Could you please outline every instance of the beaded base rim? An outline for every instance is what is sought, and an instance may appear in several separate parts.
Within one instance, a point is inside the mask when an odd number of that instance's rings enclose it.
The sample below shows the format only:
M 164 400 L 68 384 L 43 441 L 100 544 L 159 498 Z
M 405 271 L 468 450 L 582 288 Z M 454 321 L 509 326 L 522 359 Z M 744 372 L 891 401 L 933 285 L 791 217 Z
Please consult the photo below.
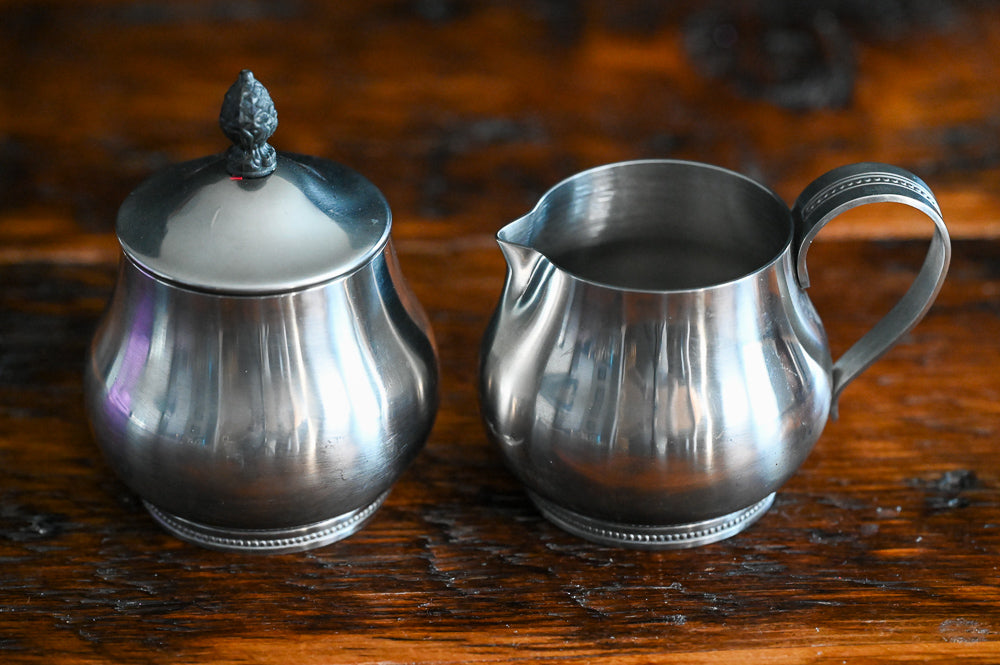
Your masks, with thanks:
M 233 552 L 254 553 L 290 553 L 304 551 L 324 546 L 346 538 L 360 530 L 379 508 L 388 496 L 386 491 L 369 505 L 333 518 L 302 526 L 278 529 L 235 529 L 206 525 L 173 515 L 148 502 L 143 501 L 150 515 L 169 533 L 185 541 L 210 549 Z
M 587 517 L 559 506 L 529 491 L 530 497 L 544 516 L 557 526 L 577 536 L 601 544 L 634 549 L 661 550 L 690 548 L 717 542 L 731 537 L 741 532 L 762 517 L 772 505 L 775 497 L 774 492 L 751 506 L 717 518 L 684 524 L 666 525 L 641 525 L 610 522 Z

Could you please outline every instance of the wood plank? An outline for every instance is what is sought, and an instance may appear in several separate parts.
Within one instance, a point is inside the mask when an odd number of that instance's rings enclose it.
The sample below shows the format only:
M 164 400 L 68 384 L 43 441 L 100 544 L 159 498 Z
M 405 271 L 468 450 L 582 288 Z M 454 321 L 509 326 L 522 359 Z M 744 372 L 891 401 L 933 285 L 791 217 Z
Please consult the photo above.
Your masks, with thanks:
M 0 0 L 0 564 L 0 661 L 21 663 L 663 662 L 998 662 L 1000 656 L 1000 469 L 996 461 L 1000 398 L 1000 6 L 968 0 L 915 3 L 706 3 L 378 0 L 369 3 L 78 0 Z M 928 319 L 843 393 L 840 420 L 829 423 L 817 447 L 762 520 L 737 538 L 695 550 L 645 554 L 578 541 L 542 519 L 484 438 L 476 401 L 477 349 L 506 270 L 492 235 L 565 176 L 602 163 L 655 156 L 703 161 L 739 170 L 771 186 L 789 203 L 814 176 L 845 162 L 876 160 L 908 167 L 935 189 L 956 242 L 950 277 Z M 119 249 L 113 233 L 114 214 L 127 193 L 158 167 L 220 151 L 226 142 L 214 124 L 222 94 L 242 67 L 251 67 L 276 99 L 281 124 L 272 142 L 280 149 L 322 155 L 362 171 L 387 194 L 403 269 L 432 320 L 441 353 L 441 409 L 429 442 L 372 522 L 349 540 L 308 553 L 257 558 L 205 551 L 166 536 L 106 466 L 89 434 L 82 403 L 81 371 L 86 346 L 111 291 Z M 852 212 L 826 229 L 809 255 L 813 297 L 837 355 L 887 311 L 918 268 L 931 225 L 909 210 L 881 207 Z
M 493 248 L 463 247 L 433 261 L 402 252 L 403 267 L 432 318 L 441 347 L 442 408 L 430 442 L 369 526 L 346 541 L 305 554 L 259 557 L 215 553 L 187 545 L 164 534 L 106 468 L 88 433 L 81 404 L 80 360 L 113 278 L 113 268 L 34 264 L 0 267 L 3 353 L 0 369 L 0 650 L 16 659 L 58 653 L 60 662 L 326 662 L 589 661 L 612 656 L 625 662 L 711 662 L 730 657 L 776 662 L 862 658 L 873 663 L 920 657 L 988 662 L 1000 655 L 997 555 L 1000 550 L 1000 482 L 994 457 L 1000 417 L 1000 310 L 996 305 L 1000 243 L 959 242 L 953 272 L 934 310 L 906 341 L 844 392 L 841 420 L 829 424 L 813 455 L 783 490 L 770 514 L 747 532 L 724 543 L 682 552 L 644 553 L 590 545 L 558 530 L 540 518 L 486 441 L 476 414 L 475 375 L 477 345 L 501 283 L 503 265 Z M 843 348 L 899 295 L 923 249 L 922 243 L 832 242 L 816 246 L 813 295 L 836 348 Z M 461 278 L 441 280 L 442 259 Z

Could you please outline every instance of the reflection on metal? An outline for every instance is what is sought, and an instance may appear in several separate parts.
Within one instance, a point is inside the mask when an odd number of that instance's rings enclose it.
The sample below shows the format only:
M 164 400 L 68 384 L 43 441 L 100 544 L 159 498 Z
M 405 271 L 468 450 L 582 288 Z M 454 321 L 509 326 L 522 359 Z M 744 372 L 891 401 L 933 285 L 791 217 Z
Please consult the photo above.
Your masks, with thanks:
M 500 230 L 497 239 L 509 265 L 506 284 L 481 348 L 480 396 L 487 432 L 545 515 L 562 527 L 598 542 L 645 548 L 688 547 L 726 538 L 745 528 L 765 512 L 776 490 L 795 472 L 815 444 L 842 388 L 916 323 L 933 301 L 947 271 L 949 238 L 930 192 L 913 175 L 886 165 L 856 165 L 836 170 L 813 183 L 792 212 L 774 193 L 743 176 L 711 166 L 679 161 L 645 161 L 610 165 L 579 174 L 550 190 L 531 213 Z M 926 265 L 897 307 L 833 365 L 822 325 L 802 285 L 807 246 L 821 226 L 846 208 L 877 200 L 899 201 L 925 212 L 936 224 Z

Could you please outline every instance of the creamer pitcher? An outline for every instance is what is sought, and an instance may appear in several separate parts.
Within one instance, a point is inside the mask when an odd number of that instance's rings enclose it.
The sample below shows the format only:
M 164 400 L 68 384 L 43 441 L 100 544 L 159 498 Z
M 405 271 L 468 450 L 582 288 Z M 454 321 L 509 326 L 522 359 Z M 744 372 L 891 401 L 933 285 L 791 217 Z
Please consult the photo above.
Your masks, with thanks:
M 479 393 L 487 432 L 545 517 L 572 533 L 601 543 L 647 549 L 691 547 L 720 540 L 740 532 L 766 512 L 778 488 L 797 470 L 818 439 L 842 389 L 922 318 L 941 288 L 950 258 L 949 236 L 932 192 L 914 174 L 879 163 L 841 167 L 819 178 L 805 190 L 792 210 L 771 190 L 739 174 L 709 165 L 671 160 L 649 160 L 608 165 L 578 174 L 549 190 L 529 214 L 502 229 L 497 237 L 509 267 L 501 299 L 482 343 Z M 892 310 L 834 364 L 820 319 L 807 296 L 806 251 L 818 231 L 837 214 L 861 204 L 886 201 L 905 203 L 925 213 L 935 225 L 928 255 L 913 285 Z

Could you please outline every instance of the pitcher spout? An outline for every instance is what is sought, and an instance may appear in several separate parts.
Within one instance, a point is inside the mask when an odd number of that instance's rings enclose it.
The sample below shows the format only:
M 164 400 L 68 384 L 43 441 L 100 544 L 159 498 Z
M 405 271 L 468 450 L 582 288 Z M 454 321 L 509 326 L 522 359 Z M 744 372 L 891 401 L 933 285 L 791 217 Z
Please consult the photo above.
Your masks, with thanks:
M 528 215 L 512 222 L 500 230 L 497 234 L 496 239 L 508 266 L 508 286 L 517 293 L 524 290 L 539 260 L 543 259 L 543 255 L 531 245 L 532 225 L 531 215 Z

